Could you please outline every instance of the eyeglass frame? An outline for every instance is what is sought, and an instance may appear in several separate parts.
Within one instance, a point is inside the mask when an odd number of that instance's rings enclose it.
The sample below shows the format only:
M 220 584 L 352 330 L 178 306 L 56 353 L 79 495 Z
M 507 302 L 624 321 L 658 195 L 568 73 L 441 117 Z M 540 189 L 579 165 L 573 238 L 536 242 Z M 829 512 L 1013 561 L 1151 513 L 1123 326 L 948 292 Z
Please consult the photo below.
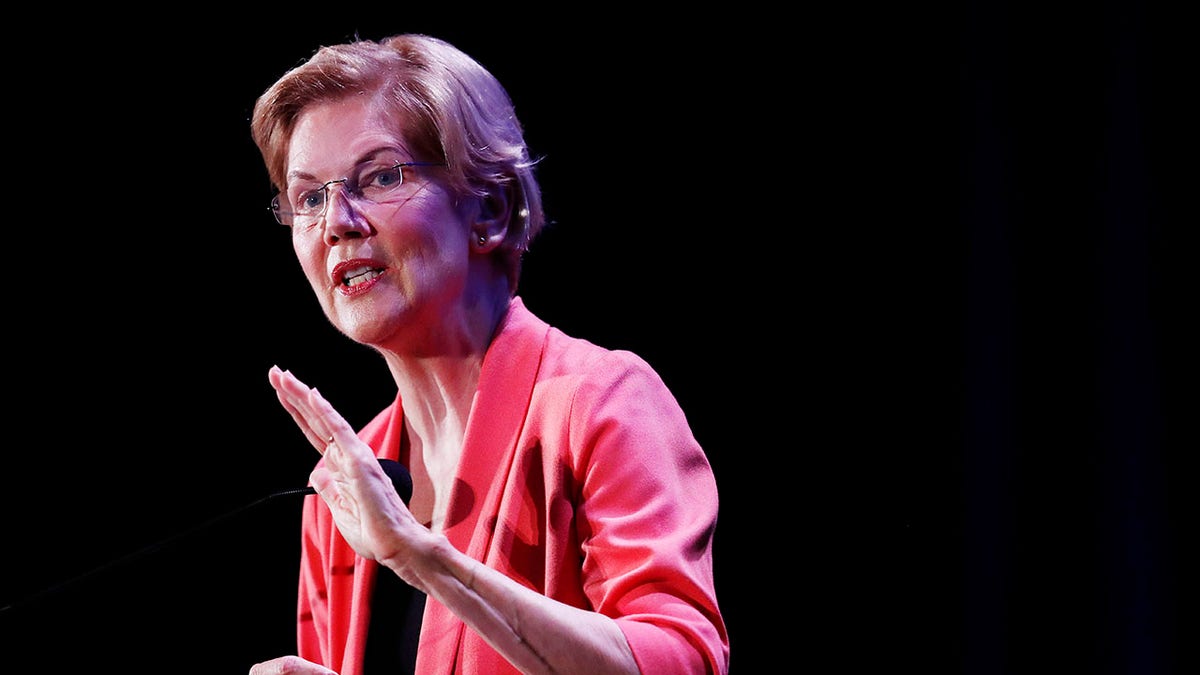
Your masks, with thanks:
M 342 178 L 328 181 L 321 185 L 320 189 L 324 194 L 321 211 L 313 220 L 313 225 L 324 217 L 331 201 L 329 189 L 332 184 L 345 184 L 351 178 L 347 176 Z M 448 166 L 448 162 L 431 162 L 411 161 L 409 162 L 397 162 L 390 169 L 396 169 L 401 181 L 394 187 L 399 188 L 404 182 L 403 167 L 420 166 Z M 282 192 L 277 192 L 273 197 L 268 208 L 277 223 L 288 228 L 295 227 L 282 219 L 281 200 Z M 358 193 L 356 198 L 362 198 L 361 191 L 355 186 L 354 192 Z M 290 214 L 294 224 L 295 212 L 285 212 Z M 381 203 L 368 200 L 372 204 Z M 315 192 L 314 189 L 307 192 Z

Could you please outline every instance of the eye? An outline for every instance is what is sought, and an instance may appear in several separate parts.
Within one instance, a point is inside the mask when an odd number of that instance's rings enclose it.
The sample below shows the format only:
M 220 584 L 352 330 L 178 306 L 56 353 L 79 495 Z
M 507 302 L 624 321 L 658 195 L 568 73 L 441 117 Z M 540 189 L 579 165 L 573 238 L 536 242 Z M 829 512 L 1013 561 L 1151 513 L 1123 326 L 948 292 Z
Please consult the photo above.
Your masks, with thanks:
M 325 187 L 299 192 L 292 201 L 298 213 L 305 214 L 321 211 L 325 198 Z
M 382 194 L 393 190 L 402 184 L 403 178 L 401 171 L 401 167 L 397 165 L 370 171 L 362 177 L 361 188 L 366 194 Z

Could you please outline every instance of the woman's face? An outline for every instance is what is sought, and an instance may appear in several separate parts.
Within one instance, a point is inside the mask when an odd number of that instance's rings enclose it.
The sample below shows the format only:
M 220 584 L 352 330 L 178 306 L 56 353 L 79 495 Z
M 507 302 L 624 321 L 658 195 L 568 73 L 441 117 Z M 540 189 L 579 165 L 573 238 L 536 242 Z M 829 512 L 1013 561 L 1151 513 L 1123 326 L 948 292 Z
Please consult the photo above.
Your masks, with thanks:
M 448 330 L 467 284 L 470 248 L 468 215 L 456 208 L 454 197 L 443 187 L 441 166 L 401 167 L 399 188 L 390 169 L 398 163 L 435 161 L 439 158 L 412 156 L 401 137 L 363 96 L 308 107 L 298 118 L 289 149 L 285 208 L 296 203 L 319 204 L 324 197 L 324 215 L 292 224 L 293 247 L 303 270 L 329 320 L 352 340 L 380 348 L 411 353 L 434 349 L 434 338 Z M 384 195 L 377 204 L 361 197 L 362 193 Z

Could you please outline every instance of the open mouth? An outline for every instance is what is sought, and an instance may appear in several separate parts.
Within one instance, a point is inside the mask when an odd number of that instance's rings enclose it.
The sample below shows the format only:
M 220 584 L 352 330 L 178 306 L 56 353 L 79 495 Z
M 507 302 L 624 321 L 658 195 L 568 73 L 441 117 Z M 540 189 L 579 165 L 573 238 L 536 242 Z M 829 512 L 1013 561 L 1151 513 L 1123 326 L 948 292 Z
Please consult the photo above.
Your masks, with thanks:
M 382 275 L 385 270 L 378 268 L 374 268 L 367 266 L 362 266 L 346 270 L 342 277 L 340 282 L 342 286 L 351 287 L 365 283 Z

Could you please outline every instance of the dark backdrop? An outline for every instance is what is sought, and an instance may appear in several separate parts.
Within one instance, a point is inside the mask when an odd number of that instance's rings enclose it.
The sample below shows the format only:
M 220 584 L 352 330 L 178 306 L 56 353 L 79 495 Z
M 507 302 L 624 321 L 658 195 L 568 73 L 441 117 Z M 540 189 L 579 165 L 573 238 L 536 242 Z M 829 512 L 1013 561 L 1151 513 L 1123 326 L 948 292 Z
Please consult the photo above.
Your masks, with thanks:
M 41 672 L 76 672 L 86 664 L 125 672 L 244 673 L 253 662 L 292 651 L 299 499 L 272 500 L 238 512 L 271 492 L 303 485 L 315 456 L 276 402 L 265 375 L 277 363 L 318 387 L 357 425 L 392 398 L 384 364 L 328 327 L 295 264 L 286 233 L 266 213 L 270 190 L 247 130 L 256 94 L 322 43 L 414 30 L 446 37 L 482 61 L 510 88 L 536 154 L 552 224 L 529 254 L 521 292 L 532 310 L 571 333 L 646 356 L 677 394 L 713 464 L 722 494 L 715 574 L 733 645 L 732 673 L 835 671 L 1173 673 L 1180 669 L 1183 604 L 1183 448 L 1196 445 L 1181 398 L 1184 321 L 1195 307 L 1185 288 L 1183 216 L 1194 212 L 1177 167 L 1184 116 L 1177 21 L 1133 2 L 1102 3 L 1079 12 L 981 2 L 947 8 L 766 13 L 744 8 L 646 18 L 642 12 L 608 7 L 520 16 L 511 12 L 307 9 L 296 21 L 185 9 L 159 16 L 54 16 L 11 27 L 7 78 L 9 287 L 4 537 L 0 659 Z

